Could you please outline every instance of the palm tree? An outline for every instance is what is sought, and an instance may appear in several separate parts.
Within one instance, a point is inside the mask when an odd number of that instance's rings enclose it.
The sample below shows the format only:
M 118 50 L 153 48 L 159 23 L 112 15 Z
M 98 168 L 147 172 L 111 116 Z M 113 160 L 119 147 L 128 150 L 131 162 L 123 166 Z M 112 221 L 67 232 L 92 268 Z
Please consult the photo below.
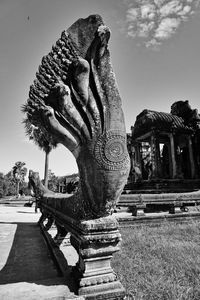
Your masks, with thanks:
M 12 169 L 13 176 L 17 184 L 16 193 L 17 196 L 19 193 L 19 189 L 20 183 L 22 183 L 23 182 L 27 172 L 27 168 L 25 166 L 24 168 L 25 164 L 25 163 L 20 161 L 16 162 Z
M 49 135 L 47 131 L 45 132 L 43 131 L 38 127 L 34 125 L 30 122 L 28 118 L 27 118 L 23 120 L 23 122 L 25 126 L 25 131 L 30 140 L 34 141 L 34 142 L 39 148 L 45 152 L 45 162 L 44 179 L 44 183 L 45 187 L 48 187 L 48 179 L 49 161 L 49 157 L 51 150 L 57 146 L 57 142 Z M 24 109 L 23 107 L 22 110 Z

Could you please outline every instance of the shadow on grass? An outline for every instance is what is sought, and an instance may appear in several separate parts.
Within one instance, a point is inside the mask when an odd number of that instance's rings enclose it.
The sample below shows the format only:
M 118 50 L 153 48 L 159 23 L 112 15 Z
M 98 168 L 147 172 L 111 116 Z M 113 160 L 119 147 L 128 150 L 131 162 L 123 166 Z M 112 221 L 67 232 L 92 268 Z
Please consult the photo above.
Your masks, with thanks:
M 22 282 L 26 282 L 47 285 L 57 285 L 62 284 L 67 285 L 70 291 L 74 293 L 74 285 L 72 279 L 70 275 L 71 267 L 66 264 L 69 267 L 64 278 L 57 269 L 53 261 L 48 248 L 39 227 L 34 223 L 16 223 L 17 227 L 10 252 L 5 266 L 1 269 L 0 274 L 0 284 L 4 284 Z

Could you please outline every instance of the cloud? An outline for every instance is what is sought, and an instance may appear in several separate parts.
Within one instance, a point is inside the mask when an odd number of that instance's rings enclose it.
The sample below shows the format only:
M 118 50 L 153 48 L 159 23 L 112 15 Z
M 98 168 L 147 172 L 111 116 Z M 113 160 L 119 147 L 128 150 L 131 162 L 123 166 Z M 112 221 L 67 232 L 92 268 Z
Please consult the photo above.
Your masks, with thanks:
M 160 12 L 159 10 L 161 18 L 164 17 L 172 15 L 176 15 L 179 12 L 183 10 L 183 6 L 184 4 L 178 0 L 173 0 L 175 1 L 170 1 L 162 6 L 161 8 L 160 6 Z
M 132 22 L 136 21 L 140 13 L 140 9 L 138 8 L 131 8 L 127 10 L 127 12 L 126 19 L 128 23 L 131 22 Z
M 144 4 L 146 5 L 142 5 L 141 8 L 141 18 L 143 19 L 147 19 L 151 20 L 155 18 L 155 12 L 156 14 L 155 5 L 149 4 Z
M 126 1 L 127 8 L 126 11 L 126 25 L 127 35 L 132 38 L 138 38 L 142 44 L 143 44 L 147 47 L 151 47 L 153 48 L 162 44 L 164 40 L 171 38 L 177 31 L 181 24 L 189 19 L 196 11 L 200 3 L 200 0 L 129 0 L 129 2 Z
M 180 24 L 180 19 L 172 18 L 164 18 L 166 19 L 162 19 L 158 27 L 155 31 L 155 39 L 162 40 L 164 40 L 170 38 L 173 33 L 175 33 L 176 30 Z

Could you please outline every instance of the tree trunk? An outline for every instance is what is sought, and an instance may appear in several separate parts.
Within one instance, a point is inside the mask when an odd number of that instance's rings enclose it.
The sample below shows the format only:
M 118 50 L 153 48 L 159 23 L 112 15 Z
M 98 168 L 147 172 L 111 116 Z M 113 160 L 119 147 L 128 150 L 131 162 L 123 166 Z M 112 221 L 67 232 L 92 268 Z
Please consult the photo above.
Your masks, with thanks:
M 50 151 L 45 151 L 45 164 L 44 179 L 44 186 L 48 188 L 48 178 L 49 164 L 49 157 Z
M 16 194 L 17 198 L 19 194 L 19 187 L 20 181 L 18 179 L 17 183 Z

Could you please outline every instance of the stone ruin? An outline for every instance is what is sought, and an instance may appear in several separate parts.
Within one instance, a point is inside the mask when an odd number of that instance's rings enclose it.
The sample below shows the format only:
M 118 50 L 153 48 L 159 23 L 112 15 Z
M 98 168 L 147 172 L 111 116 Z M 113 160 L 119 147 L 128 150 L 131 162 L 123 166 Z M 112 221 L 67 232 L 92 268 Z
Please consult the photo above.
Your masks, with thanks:
M 29 179 L 34 191 L 42 213 L 39 223 L 42 229 L 48 230 L 54 222 L 58 232 L 57 237 L 64 238 L 69 232 L 71 235 L 71 243 L 77 251 L 79 258 L 73 273 L 78 284 L 78 294 L 83 295 L 88 299 L 124 299 L 125 291 L 113 270 L 110 264 L 113 253 L 119 250 L 119 244 L 121 237 L 118 228 L 118 222 L 112 214 L 129 175 L 130 163 L 126 143 L 126 133 L 121 101 L 110 59 L 110 54 L 108 48 L 108 43 L 110 36 L 110 31 L 99 15 L 92 15 L 87 18 L 78 20 L 66 30 L 62 32 L 61 36 L 53 47 L 49 54 L 43 57 L 33 84 L 30 88 L 29 97 L 24 110 L 29 121 L 53 138 L 56 142 L 61 143 L 71 151 L 77 162 L 80 178 L 78 190 L 73 196 L 52 193 L 42 185 L 37 173 L 30 172 Z M 46 218 L 48 223 L 44 226 Z
M 155 181 L 161 179 L 167 181 L 172 180 L 177 182 L 181 180 L 184 181 L 184 185 L 187 180 L 194 181 L 200 178 L 200 153 L 199 149 L 200 143 L 200 116 L 198 113 L 197 109 L 192 109 L 188 100 L 185 101 L 178 101 L 172 104 L 171 109 L 171 113 L 160 112 L 146 109 L 141 112 L 137 117 L 134 125 L 131 129 L 132 133 L 128 138 L 129 142 L 128 147 L 132 163 L 131 173 L 135 175 L 132 180 L 136 182 L 144 180 Z M 151 167 L 150 169 L 148 166 L 148 162 Z M 137 171 L 138 168 L 141 172 Z
M 126 206 L 132 212 L 133 216 L 144 215 L 145 213 L 159 211 L 167 211 L 171 214 L 188 212 L 191 206 L 200 206 L 200 115 L 197 109 L 192 109 L 188 100 L 183 101 L 175 101 L 171 106 L 171 112 L 169 113 L 145 109 L 136 118 L 135 124 L 131 129 L 132 133 L 127 135 L 127 145 L 131 161 L 131 169 L 128 181 L 117 205 L 121 208 Z

